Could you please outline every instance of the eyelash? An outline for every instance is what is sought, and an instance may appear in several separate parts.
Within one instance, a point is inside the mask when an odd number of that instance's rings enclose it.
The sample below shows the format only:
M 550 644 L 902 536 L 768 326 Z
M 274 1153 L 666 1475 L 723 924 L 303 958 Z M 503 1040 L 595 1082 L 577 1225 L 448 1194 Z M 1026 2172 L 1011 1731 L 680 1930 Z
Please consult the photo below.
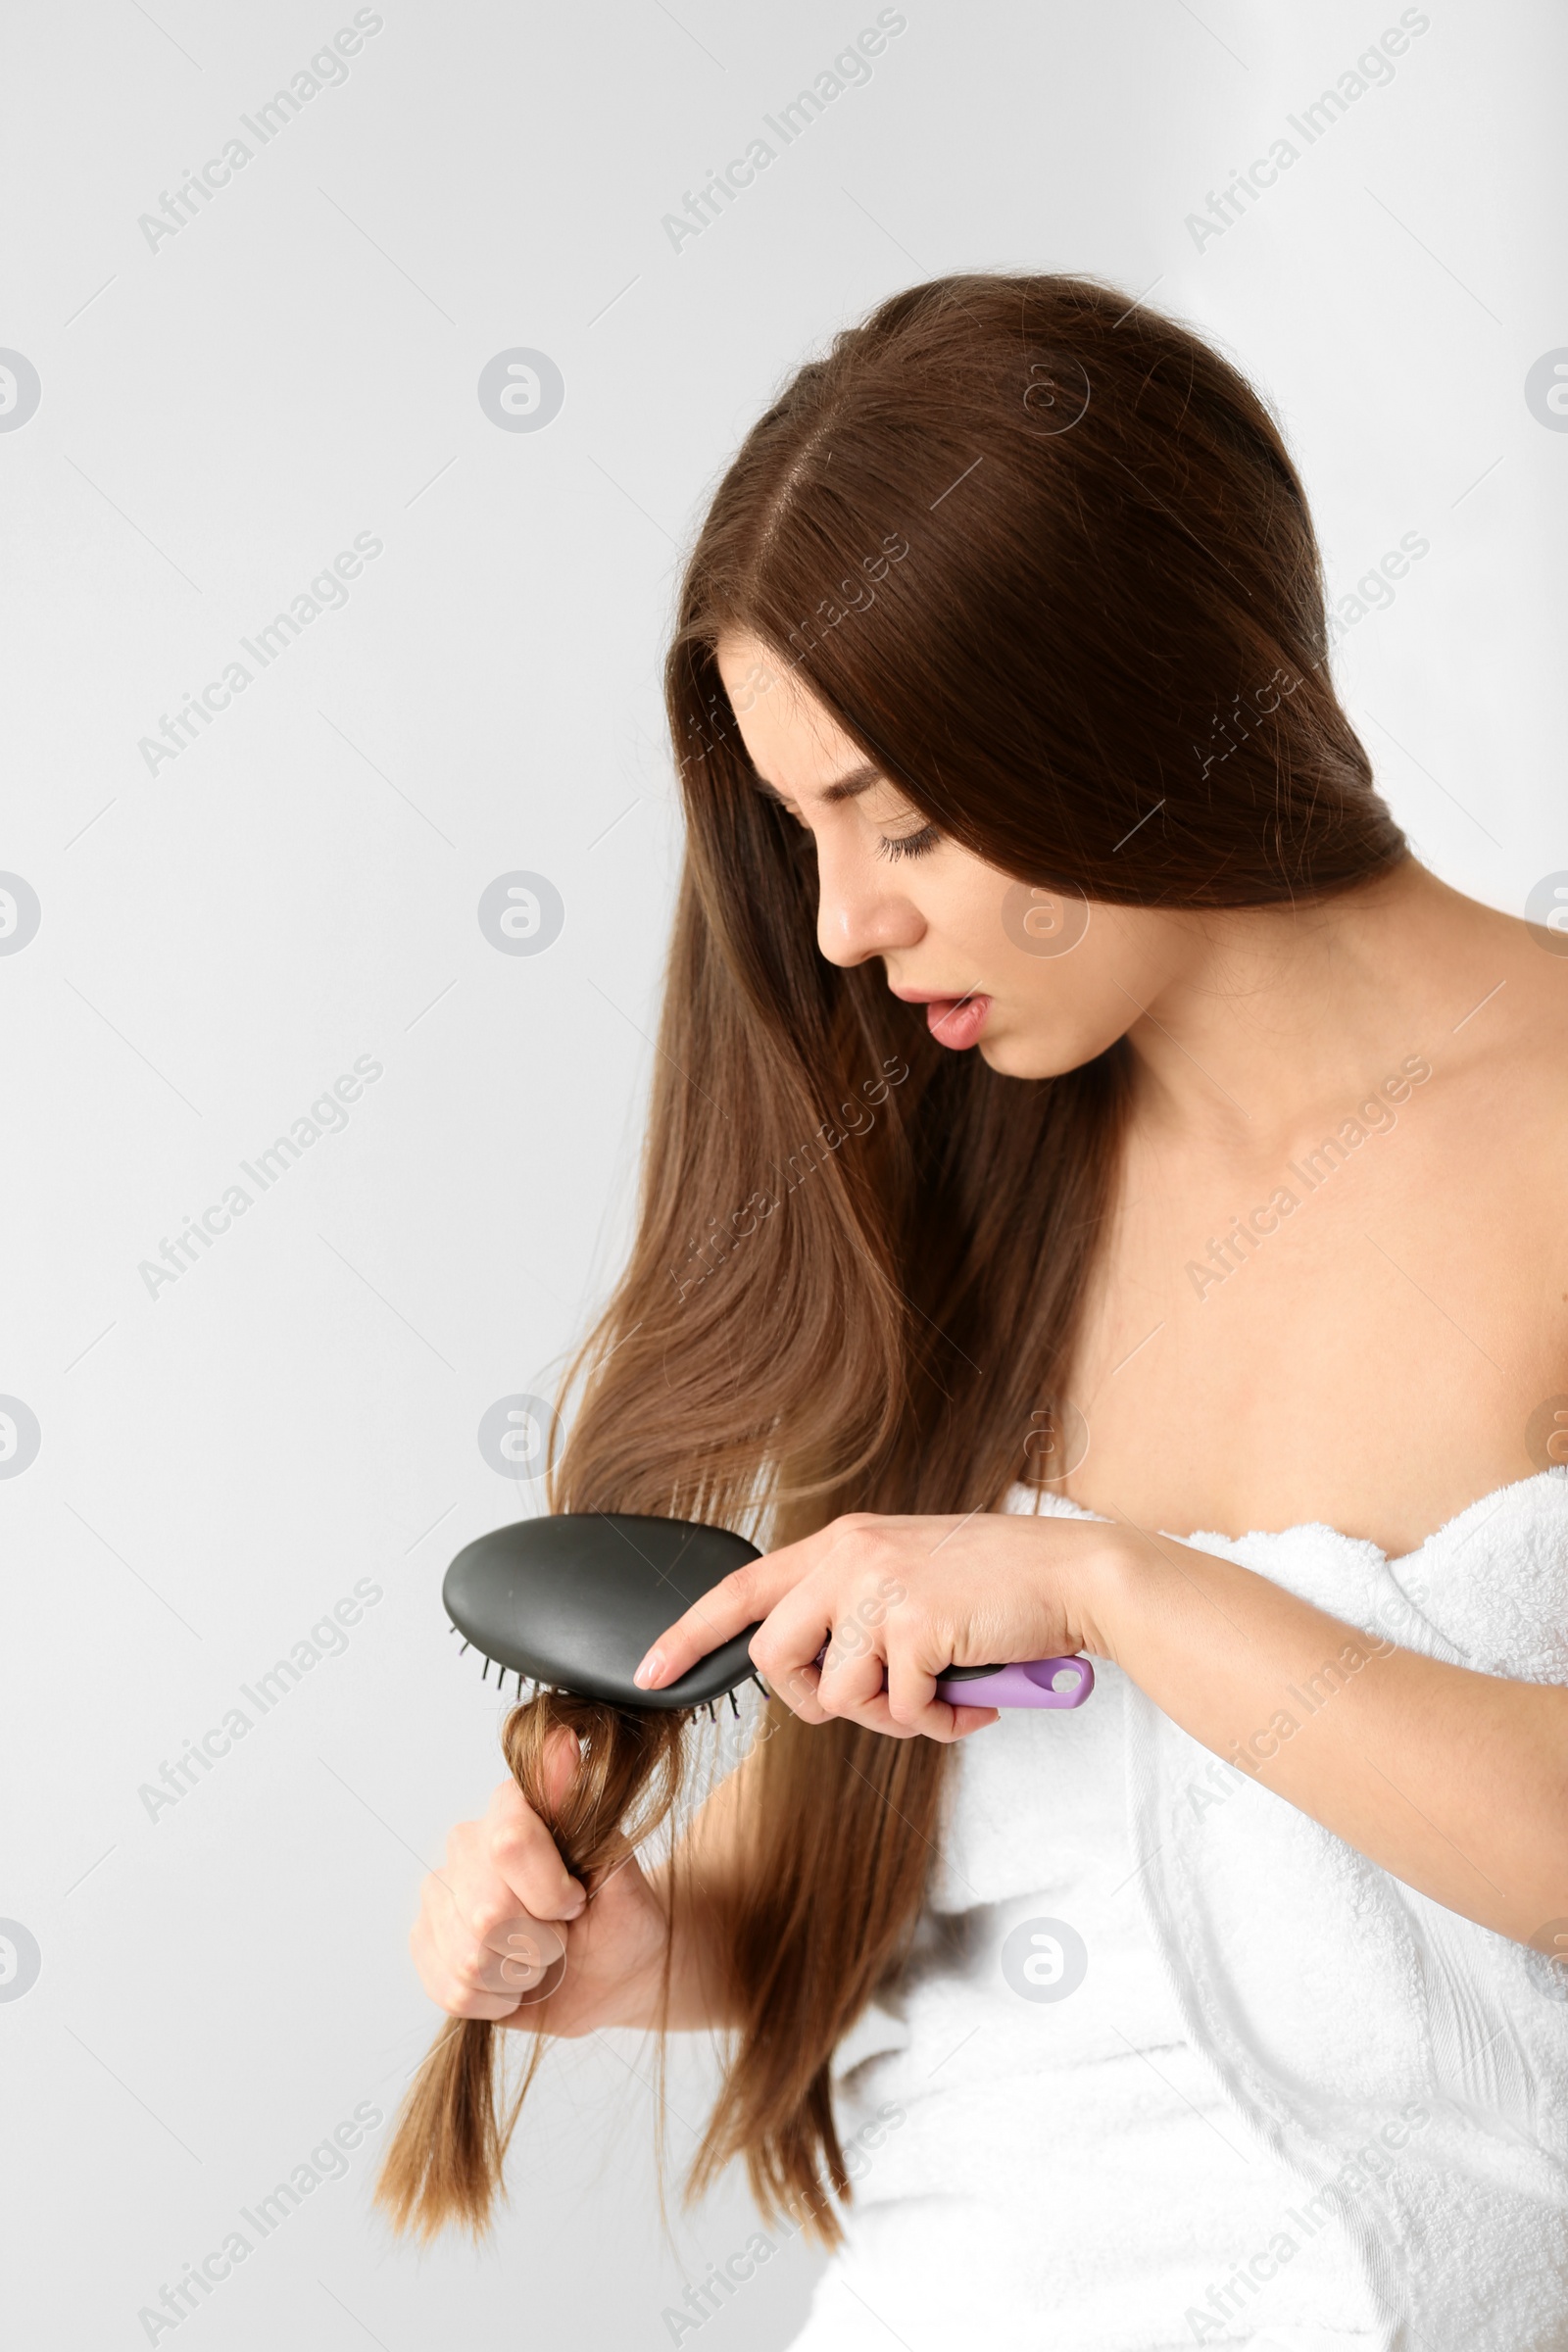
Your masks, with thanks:
M 893 859 L 917 857 L 927 854 L 936 847 L 940 838 L 938 828 L 933 824 L 928 824 L 915 833 L 899 838 L 881 837 L 877 855 Z

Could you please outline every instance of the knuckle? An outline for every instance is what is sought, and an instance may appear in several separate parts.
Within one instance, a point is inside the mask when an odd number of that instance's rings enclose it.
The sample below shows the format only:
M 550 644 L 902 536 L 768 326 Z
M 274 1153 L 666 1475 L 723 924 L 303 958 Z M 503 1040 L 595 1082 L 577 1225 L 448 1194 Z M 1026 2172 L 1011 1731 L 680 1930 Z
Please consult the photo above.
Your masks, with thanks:
M 517 1914 L 515 1902 L 508 1889 L 502 1889 L 475 1903 L 470 1922 L 475 1938 L 483 1946 Z
M 773 1684 L 776 1679 L 774 1661 L 778 1654 L 779 1644 L 777 1637 L 764 1631 L 753 1638 L 750 1647 L 750 1654 L 754 1665 Z M 781 1675 L 787 1670 L 779 1669 L 777 1674 Z
M 449 1958 L 449 1970 L 456 1980 L 470 1989 L 477 1987 L 487 1956 L 483 1948 L 475 1939 L 464 1938 Z
M 729 1573 L 723 1581 L 723 1587 L 729 1598 L 749 1615 L 759 1614 L 760 1582 L 755 1571 L 755 1563 L 745 1563 Z
M 526 1852 L 526 1840 L 520 1824 L 505 1824 L 492 1830 L 485 1844 L 490 1863 L 504 1872 L 507 1866 L 520 1863 Z
M 492 1857 L 526 1855 L 539 1840 L 543 1827 L 540 1817 L 521 1797 L 519 1792 L 518 1808 L 514 1816 L 497 1824 L 491 1833 L 488 1844 Z

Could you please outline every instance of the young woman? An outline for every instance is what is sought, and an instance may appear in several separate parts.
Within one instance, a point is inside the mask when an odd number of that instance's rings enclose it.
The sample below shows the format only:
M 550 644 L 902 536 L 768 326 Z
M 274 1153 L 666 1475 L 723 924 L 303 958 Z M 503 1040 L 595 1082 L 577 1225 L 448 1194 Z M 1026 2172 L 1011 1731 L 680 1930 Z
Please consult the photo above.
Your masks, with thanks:
M 1125 2352 L 1197 2343 L 1527 2352 L 1568 2336 L 1568 964 L 1560 941 L 1447 888 L 1412 857 L 1333 689 L 1320 564 L 1299 481 L 1268 411 L 1227 363 L 1186 329 L 1082 278 L 963 276 L 900 294 L 795 377 L 729 467 L 688 564 L 666 687 L 690 834 L 662 1013 L 637 1246 L 573 1376 L 583 1382 L 551 1502 L 726 1521 L 774 1546 L 663 1636 L 643 1669 L 652 1687 L 754 1620 L 770 1733 L 708 1803 L 678 1851 L 690 1885 L 625 1866 L 589 1899 L 510 1780 L 427 1885 L 414 1947 L 428 1992 L 451 2014 L 576 2035 L 606 2025 L 725 2029 L 732 2053 L 703 2170 L 743 2151 L 765 2211 L 858 2178 L 799 2352 L 890 2344 Z M 941 1669 L 1082 1649 L 1099 1685 L 1080 1711 L 1001 1714 L 935 1698 Z M 518 2006 L 517 1948 L 567 1954 L 559 1991 Z

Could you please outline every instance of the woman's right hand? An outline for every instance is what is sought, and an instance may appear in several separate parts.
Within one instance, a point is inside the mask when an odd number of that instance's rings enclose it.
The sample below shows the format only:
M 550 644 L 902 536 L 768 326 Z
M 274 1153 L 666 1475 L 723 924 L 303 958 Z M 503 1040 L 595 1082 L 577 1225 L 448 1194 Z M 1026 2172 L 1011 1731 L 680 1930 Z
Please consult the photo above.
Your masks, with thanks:
M 446 1866 L 423 1881 L 420 1911 L 409 1941 L 425 1991 L 447 2013 L 568 2037 L 603 2027 L 651 2023 L 662 1978 L 666 1929 L 663 1909 L 634 1857 L 612 1872 L 592 1899 L 568 1873 L 544 1820 L 530 1808 L 513 1778 L 496 1788 L 483 1819 L 457 1825 L 448 1838 Z M 551 1796 L 564 1791 L 578 1761 L 577 1741 L 564 1727 L 553 1736 L 544 1760 Z

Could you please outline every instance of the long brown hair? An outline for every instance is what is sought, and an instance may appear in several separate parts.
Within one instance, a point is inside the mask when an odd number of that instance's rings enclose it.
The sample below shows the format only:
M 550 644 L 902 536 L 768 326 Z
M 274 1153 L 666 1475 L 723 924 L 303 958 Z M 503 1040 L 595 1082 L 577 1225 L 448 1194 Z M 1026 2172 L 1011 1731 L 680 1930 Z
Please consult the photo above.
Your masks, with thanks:
M 713 498 L 685 569 L 665 689 L 689 833 L 654 1071 L 636 1244 L 612 1300 L 567 1370 L 571 1430 L 551 1475 L 552 1508 L 646 1511 L 712 1520 L 776 1544 L 850 1509 L 950 1513 L 996 1506 L 1010 1484 L 1039 1474 L 1029 1439 L 1059 1396 L 1097 1235 L 1109 1200 L 1129 1088 L 1123 1044 L 1054 1080 L 1015 1080 L 936 1045 L 873 964 L 843 970 L 817 955 L 811 841 L 758 792 L 714 659 L 722 636 L 755 635 L 940 831 L 1024 883 L 1103 902 L 1171 908 L 1247 907 L 1322 899 L 1382 874 L 1408 854 L 1328 676 L 1322 568 L 1300 483 L 1271 414 L 1233 367 L 1183 325 L 1083 276 L 966 275 L 901 292 L 798 372 L 748 435 Z M 940 1832 L 946 1747 L 836 1724 L 808 1729 L 773 1700 L 771 1736 L 747 1767 L 749 1895 L 725 1953 L 741 2023 L 693 2185 L 741 2153 L 764 2212 L 805 2197 L 827 2243 L 840 2233 L 820 2184 L 849 2193 L 828 2090 L 832 2049 L 906 1949 Z
M 679 1714 L 624 1710 L 564 1691 L 547 1690 L 511 1710 L 501 1736 L 507 1763 L 530 1807 L 550 1823 L 565 1866 L 594 1895 L 633 1852 L 664 1823 L 681 1796 L 687 1761 Z M 534 2035 L 517 2082 L 509 2086 L 496 2063 L 498 2028 L 486 2020 L 448 2017 L 405 2095 L 376 2183 L 375 2199 L 395 2227 L 429 2240 L 451 2222 L 463 2223 L 477 2239 L 488 2227 L 512 2136 L 543 2053 L 544 2036 Z M 553 1733 L 567 1730 L 578 1742 L 578 1761 L 558 1802 L 552 1805 L 546 1760 Z M 549 1968 L 529 2003 L 556 1987 Z M 664 1974 L 667 2000 L 669 1952 L 666 1942 Z

